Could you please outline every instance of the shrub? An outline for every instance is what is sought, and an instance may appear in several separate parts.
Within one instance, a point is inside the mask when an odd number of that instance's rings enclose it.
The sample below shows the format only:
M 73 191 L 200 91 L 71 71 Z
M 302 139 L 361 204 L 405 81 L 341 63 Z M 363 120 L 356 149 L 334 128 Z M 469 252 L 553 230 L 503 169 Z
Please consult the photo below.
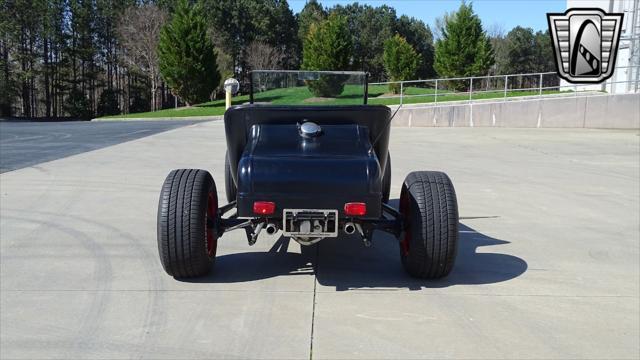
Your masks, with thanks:
M 93 115 L 90 104 L 89 100 L 85 94 L 80 90 L 76 87 L 73 87 L 70 92 L 64 104 L 63 108 L 66 113 L 70 116 L 74 118 L 85 119 L 90 119 Z
M 207 33 L 208 25 L 206 21 L 200 3 L 190 6 L 187 0 L 179 0 L 171 21 L 162 28 L 158 49 L 160 71 L 163 78 L 172 90 L 176 94 L 188 105 L 206 101 L 220 82 L 221 78 L 217 64 L 217 59 L 213 44 Z
M 97 110 L 98 115 L 101 116 L 115 115 L 120 114 L 120 110 L 118 102 L 117 93 L 112 89 L 105 89 L 101 94 L 99 100 Z
M 406 39 L 397 34 L 385 41 L 383 59 L 385 69 L 390 81 L 400 81 L 409 80 L 414 77 L 421 60 L 420 56 L 406 40 Z M 390 84 L 390 88 L 394 94 L 399 93 L 400 88 L 398 84 Z
M 440 77 L 465 77 L 485 75 L 494 63 L 494 53 L 488 38 L 482 27 L 479 17 L 474 13 L 471 5 L 463 2 L 458 11 L 451 15 L 446 17 L 444 26 L 441 30 L 443 37 L 436 42 L 434 67 Z M 455 89 L 463 90 L 468 87 L 469 82 L 460 81 L 455 83 Z
M 311 25 L 304 43 L 302 68 L 305 70 L 349 70 L 352 51 L 352 38 L 348 28 L 347 18 L 332 13 L 325 21 Z M 307 85 L 309 89 L 315 96 L 324 97 L 334 97 L 342 93 L 347 76 L 326 75 L 322 75 L 316 80 L 307 81 Z

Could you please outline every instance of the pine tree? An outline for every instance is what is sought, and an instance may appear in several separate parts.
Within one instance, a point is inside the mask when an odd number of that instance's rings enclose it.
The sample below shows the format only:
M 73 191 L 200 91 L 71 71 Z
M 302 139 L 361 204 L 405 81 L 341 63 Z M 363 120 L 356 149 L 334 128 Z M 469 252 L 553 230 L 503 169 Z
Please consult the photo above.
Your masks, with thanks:
M 304 44 L 302 68 L 306 70 L 349 70 L 352 51 L 352 39 L 348 27 L 346 18 L 338 15 L 332 14 L 323 22 L 316 24 L 312 24 Z M 308 83 L 308 87 L 316 96 L 325 97 L 334 97 L 342 93 L 346 79 L 339 76 L 321 76 L 320 79 Z
M 251 42 L 255 39 L 261 25 L 258 20 L 265 21 L 264 12 L 264 8 L 260 3 L 250 0 L 201 0 L 212 32 L 216 34 L 214 41 L 214 46 L 216 46 L 226 54 L 231 57 L 232 64 L 231 68 L 237 78 L 242 82 L 246 79 L 247 71 L 247 49 Z
M 534 71 L 541 72 L 548 72 L 555 71 L 555 60 L 550 36 L 548 30 L 543 31 L 545 32 L 540 31 L 536 32 L 535 36 L 536 58 L 536 67 Z
M 70 37 L 71 45 L 68 50 L 71 61 L 72 78 L 68 80 L 68 87 L 72 89 L 69 94 L 70 101 L 72 101 L 74 105 L 66 107 L 75 111 L 69 115 L 83 118 L 90 114 L 94 113 L 95 105 L 95 90 L 98 71 L 96 64 L 97 54 L 97 50 L 95 34 L 96 28 L 96 16 L 95 5 L 93 1 L 83 0 L 69 0 L 70 20 Z M 88 106 L 80 112 L 78 106 Z
M 352 36 L 353 47 L 352 58 L 352 68 L 368 72 L 371 79 L 383 81 L 385 72 L 383 61 L 384 43 L 387 39 L 391 38 L 397 30 L 397 19 L 395 10 L 387 5 L 383 5 L 376 7 L 370 5 L 355 3 L 335 6 L 329 11 L 333 14 L 338 14 L 346 17 L 350 32 Z
M 384 65 L 387 75 L 391 81 L 398 81 L 409 80 L 413 78 L 421 61 L 421 57 L 405 39 L 397 33 L 395 36 L 385 41 L 384 48 L 384 53 L 383 57 Z M 390 89 L 396 94 L 400 91 L 398 84 L 390 84 Z
M 321 4 L 319 4 L 317 0 L 309 0 L 305 5 L 301 11 L 297 16 L 298 24 L 298 35 L 300 43 L 304 44 L 310 29 L 311 25 L 319 23 L 327 18 L 327 14 Z
M 8 2 L 2 2 L 0 5 L 0 116 L 13 116 L 13 106 L 14 98 L 17 94 L 13 67 L 9 57 L 10 53 L 10 49 L 14 48 L 14 36 L 17 32 L 17 25 L 11 15 L 10 11 L 11 9 Z
M 488 38 L 477 15 L 473 13 L 472 5 L 463 2 L 457 12 L 446 17 L 444 26 L 441 30 L 442 38 L 437 41 L 435 49 L 435 56 L 434 67 L 440 77 L 461 77 L 485 75 L 494 62 L 494 54 Z
M 270 38 L 266 39 L 269 44 L 279 51 L 282 56 L 279 66 L 286 69 L 298 68 L 299 64 L 300 46 L 297 35 L 298 31 L 298 23 L 286 0 L 270 3 L 272 2 L 268 2 L 267 12 L 269 19 L 269 27 L 260 33 L 269 34 Z
M 506 48 L 507 66 L 505 66 L 505 72 L 512 74 L 517 74 L 533 72 L 535 71 L 536 56 L 536 44 L 533 30 L 530 28 L 524 28 L 520 26 L 516 26 L 506 35 Z
M 207 33 L 207 25 L 200 4 L 190 6 L 186 0 L 180 0 L 176 7 L 172 20 L 164 26 L 161 32 L 158 48 L 159 64 L 161 75 L 173 92 L 177 95 L 188 105 L 206 101 L 220 82 L 220 74 L 218 70 L 216 54 L 212 43 Z
M 434 54 L 433 35 L 429 27 L 422 21 L 415 18 L 402 15 L 397 21 L 396 29 L 398 34 L 405 38 L 408 43 L 413 47 L 417 54 L 421 55 L 421 61 L 417 68 L 415 76 L 418 78 L 423 79 L 433 78 L 435 74 L 433 67 Z

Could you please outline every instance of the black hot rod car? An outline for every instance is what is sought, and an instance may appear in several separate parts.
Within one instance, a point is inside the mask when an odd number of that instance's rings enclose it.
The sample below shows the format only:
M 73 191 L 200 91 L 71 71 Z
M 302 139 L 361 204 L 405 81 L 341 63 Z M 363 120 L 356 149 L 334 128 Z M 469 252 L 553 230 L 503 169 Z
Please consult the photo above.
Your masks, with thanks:
M 229 108 L 224 115 L 227 148 L 225 172 L 226 205 L 219 206 L 216 186 L 209 172 L 198 169 L 174 169 L 167 177 L 162 187 L 158 210 L 157 237 L 161 263 L 168 274 L 178 278 L 201 276 L 209 272 L 215 260 L 218 239 L 231 230 L 244 228 L 249 245 L 253 245 L 262 231 L 272 235 L 279 231 L 303 245 L 311 245 L 325 238 L 351 234 L 360 237 L 366 246 L 370 245 L 375 230 L 392 233 L 398 241 L 401 263 L 411 276 L 430 279 L 446 276 L 452 269 L 457 251 L 458 231 L 458 212 L 455 192 L 449 177 L 442 172 L 418 171 L 409 173 L 402 184 L 398 209 L 389 205 L 391 181 L 391 162 L 388 146 L 392 115 L 388 106 L 367 104 L 367 82 L 365 73 L 329 72 L 263 72 L 251 73 L 250 103 Z M 315 98 L 307 105 L 278 105 L 277 97 L 264 95 L 270 104 L 259 103 L 262 94 L 268 94 L 271 89 L 285 87 L 315 92 L 314 81 L 325 87 L 329 82 L 332 91 L 338 88 L 348 95 L 331 99 Z M 363 105 L 322 105 L 321 101 L 339 103 L 344 99 L 354 99 L 353 89 L 362 89 Z M 353 78 L 359 79 L 360 84 L 353 84 Z

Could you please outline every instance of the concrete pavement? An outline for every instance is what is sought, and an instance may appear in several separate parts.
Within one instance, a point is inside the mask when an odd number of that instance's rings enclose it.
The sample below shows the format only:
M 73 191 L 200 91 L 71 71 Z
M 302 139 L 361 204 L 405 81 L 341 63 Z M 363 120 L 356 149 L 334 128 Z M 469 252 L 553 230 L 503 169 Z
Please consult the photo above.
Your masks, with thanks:
M 365 248 L 355 237 L 323 240 L 316 246 L 302 249 L 297 243 L 263 234 L 256 245 L 248 248 L 242 231 L 229 232 L 220 240 L 215 270 L 210 276 L 192 281 L 177 281 L 162 272 L 155 240 L 157 200 L 161 184 L 170 169 L 185 167 L 206 168 L 214 174 L 220 198 L 224 198 L 223 165 L 225 143 L 222 122 L 200 123 L 0 174 L 0 358 L 275 358 L 279 359 L 466 358 L 640 358 L 640 139 L 637 131 L 467 128 L 392 128 L 391 151 L 393 158 L 392 198 L 398 196 L 402 179 L 410 170 L 437 169 L 448 172 L 456 186 L 461 216 L 461 241 L 455 269 L 444 281 L 426 282 L 409 278 L 403 273 L 395 240 L 378 233 L 371 248 Z

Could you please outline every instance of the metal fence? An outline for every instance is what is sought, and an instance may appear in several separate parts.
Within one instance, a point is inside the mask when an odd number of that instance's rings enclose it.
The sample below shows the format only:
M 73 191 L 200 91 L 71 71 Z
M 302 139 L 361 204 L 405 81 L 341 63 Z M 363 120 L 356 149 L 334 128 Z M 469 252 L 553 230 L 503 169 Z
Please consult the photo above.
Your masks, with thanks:
M 436 103 L 446 101 L 466 101 L 486 99 L 500 99 L 505 100 L 509 98 L 527 96 L 535 96 L 540 97 L 548 95 L 565 96 L 576 96 L 615 92 L 636 93 L 640 91 L 639 80 L 614 81 L 608 80 L 600 84 L 563 84 L 555 71 L 542 73 L 496 75 L 477 77 L 444 78 L 438 79 L 369 83 L 369 103 L 397 103 L 398 98 L 400 104 L 407 103 Z M 638 66 L 616 67 L 616 72 L 623 71 L 629 69 L 638 71 Z M 627 84 L 620 90 L 618 84 Z

